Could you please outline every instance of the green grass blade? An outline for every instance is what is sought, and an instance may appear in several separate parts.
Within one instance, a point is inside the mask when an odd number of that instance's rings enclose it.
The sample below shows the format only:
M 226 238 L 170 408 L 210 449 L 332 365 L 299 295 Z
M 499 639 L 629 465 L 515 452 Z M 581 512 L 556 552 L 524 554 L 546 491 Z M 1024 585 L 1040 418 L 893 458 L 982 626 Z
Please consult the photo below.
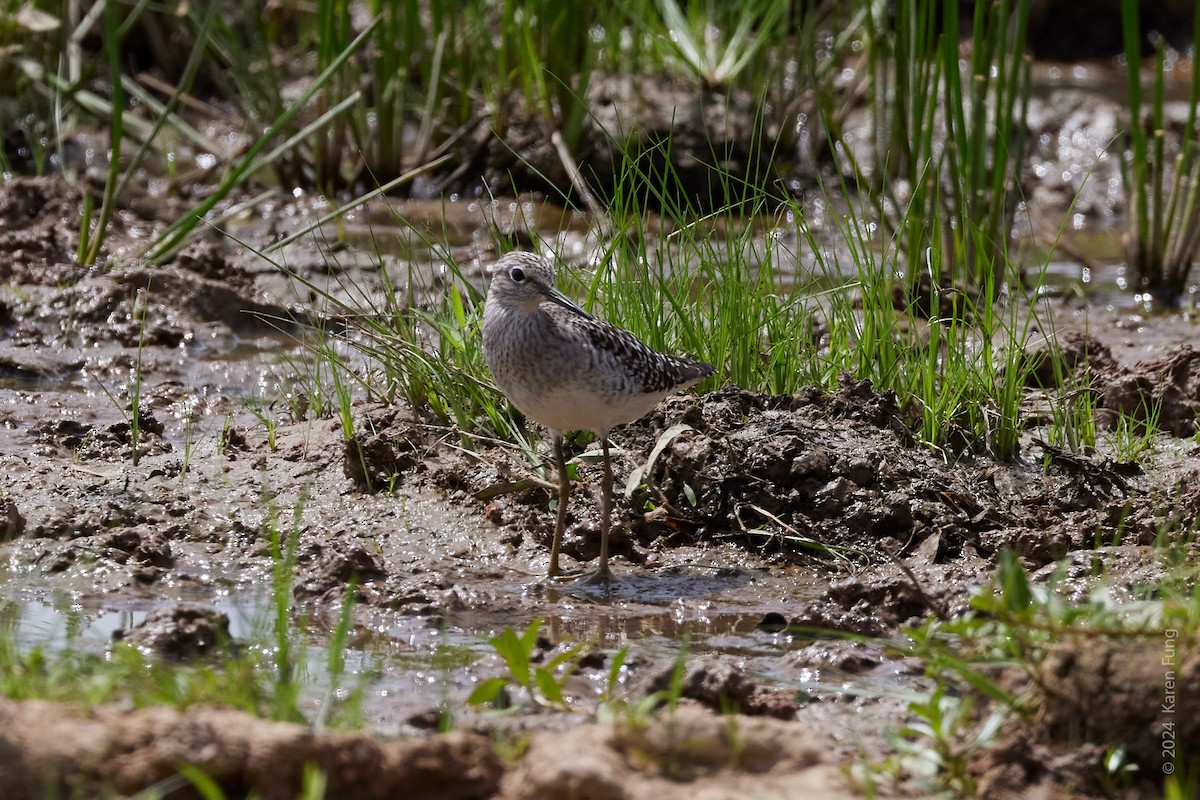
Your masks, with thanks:
M 191 232 L 211 210 L 227 196 L 251 171 L 259 155 L 275 137 L 308 102 L 321 89 L 329 82 L 347 60 L 372 34 L 380 22 L 377 16 L 308 86 L 300 95 L 250 148 L 216 189 L 193 210 L 166 228 L 146 254 L 147 259 L 152 263 L 160 263 L 179 249 Z

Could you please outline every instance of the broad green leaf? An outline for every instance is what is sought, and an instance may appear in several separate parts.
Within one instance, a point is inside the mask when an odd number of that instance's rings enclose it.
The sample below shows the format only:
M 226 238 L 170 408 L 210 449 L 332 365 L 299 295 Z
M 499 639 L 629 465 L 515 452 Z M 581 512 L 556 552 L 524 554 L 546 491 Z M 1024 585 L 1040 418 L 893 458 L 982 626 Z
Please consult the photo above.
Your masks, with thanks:
M 605 701 L 611 701 L 613 695 L 619 683 L 621 670 L 628 654 L 628 646 L 623 646 L 613 655 L 611 661 L 608 672 L 605 693 Z
M 494 701 L 500 694 L 509 682 L 507 678 L 501 677 L 495 677 L 482 682 L 471 692 L 466 701 L 468 705 L 483 705 Z
M 538 635 L 542 623 L 542 619 L 535 619 L 529 625 L 522 635 L 521 640 L 524 650 L 526 661 L 532 653 L 536 645 Z
M 496 651 L 505 661 L 514 680 L 524 686 L 530 686 L 530 678 L 528 658 L 529 650 L 524 647 L 522 642 L 511 628 L 506 628 L 502 633 L 490 639 L 490 643 Z
M 556 704 L 561 705 L 565 703 L 561 688 L 552 672 L 548 668 L 540 667 L 534 671 L 535 681 L 537 686 L 542 695 L 548 700 Z

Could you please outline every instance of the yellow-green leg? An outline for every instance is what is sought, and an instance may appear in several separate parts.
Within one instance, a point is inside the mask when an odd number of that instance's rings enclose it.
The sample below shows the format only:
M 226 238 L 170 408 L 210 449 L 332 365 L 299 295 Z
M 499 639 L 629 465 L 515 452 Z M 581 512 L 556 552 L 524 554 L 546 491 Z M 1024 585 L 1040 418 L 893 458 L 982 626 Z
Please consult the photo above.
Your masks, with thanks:
M 568 501 L 571 490 L 570 482 L 566 464 L 563 437 L 557 432 L 553 432 L 553 440 L 559 476 L 558 493 L 558 503 L 555 527 L 551 546 L 548 575 L 554 577 L 560 574 L 559 555 L 563 534 L 565 527 Z
M 601 525 L 601 545 L 599 559 L 599 564 L 596 577 L 603 579 L 609 578 L 610 574 L 608 563 L 610 522 L 611 514 L 613 479 L 607 435 L 603 435 L 602 440 L 602 446 L 604 465 L 602 485 Z

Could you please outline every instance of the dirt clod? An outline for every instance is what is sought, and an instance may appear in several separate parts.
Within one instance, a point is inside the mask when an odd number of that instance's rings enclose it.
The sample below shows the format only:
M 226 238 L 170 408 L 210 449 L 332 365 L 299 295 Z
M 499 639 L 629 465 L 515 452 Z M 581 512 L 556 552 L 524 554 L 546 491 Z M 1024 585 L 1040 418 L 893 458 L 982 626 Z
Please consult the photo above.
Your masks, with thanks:
M 663 711 L 646 720 L 631 720 L 583 728 L 567 734 L 545 731 L 531 733 L 527 753 L 503 779 L 500 800 L 530 800 L 553 797 L 593 800 L 714 800 L 727 797 L 752 797 L 766 800 L 815 796 L 832 800 L 856 796 L 838 768 L 828 761 L 817 736 L 803 727 L 773 719 L 723 716 L 685 704 L 670 713 Z
M 332 548 L 314 544 L 308 547 L 300 556 L 300 569 L 294 585 L 293 593 L 297 598 L 320 597 L 328 596 L 332 599 L 343 591 L 346 584 L 353 581 L 359 586 L 382 579 L 386 574 L 378 558 L 358 544 Z
M 181 660 L 207 656 L 221 651 L 232 643 L 228 615 L 194 604 L 181 603 L 151 613 L 139 624 L 129 630 L 121 629 L 114 631 L 113 639 L 121 639 L 153 653 L 160 657 Z
M 1200 682 L 1200 650 L 1180 637 L 1180 632 L 1169 632 L 1158 642 L 1086 640 L 1065 641 L 1053 647 L 1040 666 L 1033 704 L 1035 711 L 1027 723 L 1016 719 L 997 745 L 972 758 L 971 769 L 979 778 L 979 795 L 984 798 L 1007 798 L 1040 792 L 1046 796 L 1110 796 L 1105 784 L 1112 780 L 1107 760 L 1116 748 L 1123 748 L 1125 763 L 1136 766 L 1133 774 L 1142 785 L 1139 796 L 1151 796 L 1166 770 L 1197 768 L 1196 754 L 1200 752 L 1200 698 L 1186 688 Z M 1178 761 L 1165 751 L 1168 743 Z
M 1187 344 L 1178 350 L 1164 357 L 1142 362 L 1130 368 L 1117 370 L 1105 376 L 1101 383 L 1099 406 L 1109 412 L 1106 419 L 1110 427 L 1114 424 L 1115 414 L 1121 414 L 1181 437 L 1193 435 L 1197 429 L 1197 419 L 1200 414 L 1200 352 Z
M 24 533 L 26 521 L 20 512 L 15 502 L 10 498 L 0 496 L 0 541 L 8 541 L 19 537 Z
M 364 800 L 404 797 L 420 800 L 468 800 L 491 797 L 499 785 L 504 766 L 486 738 L 467 734 L 447 734 L 414 741 L 381 739 L 358 733 L 317 733 L 303 725 L 268 722 L 238 711 L 199 707 L 182 712 L 163 707 L 129 711 L 106 705 L 82 712 L 65 705 L 36 701 L 22 703 L 0 698 L 0 752 L 23 753 L 21 758 L 0 758 L 0 781 L 8 800 L 38 800 L 48 795 L 77 796 L 133 795 L 175 774 L 180 763 L 192 763 L 214 779 L 228 797 L 254 795 L 267 800 L 290 800 L 300 795 L 305 766 L 311 764 L 325 773 L 327 799 Z

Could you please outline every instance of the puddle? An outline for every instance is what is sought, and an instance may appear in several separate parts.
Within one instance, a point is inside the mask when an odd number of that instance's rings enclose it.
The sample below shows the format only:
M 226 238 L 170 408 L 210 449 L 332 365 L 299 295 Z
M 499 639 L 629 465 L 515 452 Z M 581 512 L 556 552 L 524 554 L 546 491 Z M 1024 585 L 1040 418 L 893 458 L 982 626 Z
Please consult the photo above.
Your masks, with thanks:
M 346 671 L 337 677 L 330 673 L 331 608 L 320 618 L 301 617 L 291 628 L 307 687 L 300 705 L 315 719 L 328 711 L 332 692 L 344 699 L 350 691 L 361 691 L 367 727 L 387 734 L 424 728 L 443 706 L 464 714 L 465 701 L 479 681 L 508 672 L 487 640 L 509 626 L 520 632 L 535 619 L 542 620 L 541 634 L 554 645 L 611 655 L 623 647 L 640 664 L 669 664 L 684 650 L 688 655 L 733 657 L 746 674 L 772 684 L 796 686 L 819 678 L 819 673 L 780 658 L 812 642 L 779 629 L 763 629 L 766 614 L 786 612 L 789 605 L 817 596 L 823 585 L 816 572 L 780 570 L 774 577 L 763 572 L 676 569 L 635 576 L 619 576 L 607 587 L 577 583 L 509 582 L 506 588 L 526 595 L 530 604 L 506 614 L 481 609 L 434 618 L 409 616 L 376 608 L 358 607 L 347 647 L 341 652 Z M 204 589 L 180 588 L 136 599 L 125 593 L 115 600 L 63 588 L 47 589 L 32 577 L 9 572 L 1 576 L 0 623 L 18 647 L 54 651 L 73 650 L 104 656 L 118 630 L 129 631 L 143 623 L 151 612 L 183 601 L 228 615 L 231 636 L 240 647 L 259 650 L 268 664 L 271 657 L 274 607 L 269 592 L 241 583 Z M 572 683 L 576 703 L 594 705 L 604 690 L 608 672 L 600 668 Z

